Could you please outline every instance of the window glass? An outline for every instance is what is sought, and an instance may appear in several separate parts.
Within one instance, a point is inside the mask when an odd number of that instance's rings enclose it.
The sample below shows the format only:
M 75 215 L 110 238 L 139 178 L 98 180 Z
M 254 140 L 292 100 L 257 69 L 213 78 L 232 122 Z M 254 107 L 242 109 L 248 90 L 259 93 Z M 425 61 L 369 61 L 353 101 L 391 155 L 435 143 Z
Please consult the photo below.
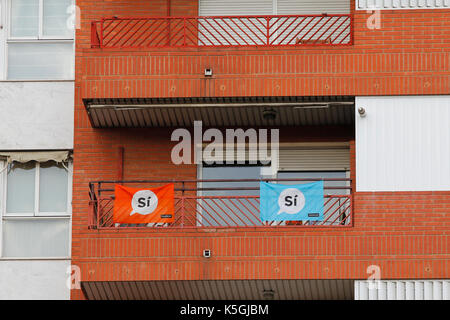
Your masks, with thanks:
M 67 22 L 70 16 L 70 13 L 67 13 L 69 8 L 72 3 L 72 0 L 44 0 L 43 5 L 43 36 L 46 37 L 72 38 L 73 30 L 67 27 Z
M 73 78 L 73 43 L 9 43 L 8 58 L 8 79 L 24 80 L 51 79 L 55 80 L 60 79 L 69 79 Z
M 11 37 L 38 37 L 39 33 L 39 0 L 12 0 L 11 3 Z
M 69 256 L 69 234 L 70 220 L 66 218 L 49 219 L 45 218 L 29 219 L 31 218 L 18 218 L 12 219 L 10 218 L 3 221 L 3 231 L 4 235 L 3 248 L 3 255 L 6 257 L 65 257 Z
M 39 212 L 67 212 L 67 207 L 68 173 L 62 164 L 57 164 L 53 161 L 50 161 L 40 164 L 39 179 Z
M 7 213 L 27 213 L 34 214 L 35 185 L 35 162 L 19 163 L 15 162 L 9 165 L 7 176 L 7 194 L 6 209 Z

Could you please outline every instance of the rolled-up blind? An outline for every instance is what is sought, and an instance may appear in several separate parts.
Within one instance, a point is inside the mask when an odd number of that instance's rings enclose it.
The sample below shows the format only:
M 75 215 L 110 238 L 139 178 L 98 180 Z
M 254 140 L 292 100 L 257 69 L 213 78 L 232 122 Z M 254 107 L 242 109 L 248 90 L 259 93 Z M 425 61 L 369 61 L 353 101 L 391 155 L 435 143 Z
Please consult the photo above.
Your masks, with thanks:
M 337 147 L 281 147 L 279 153 L 279 171 L 346 171 L 350 169 L 350 152 L 348 147 L 344 146 Z
M 331 14 L 350 14 L 350 0 L 277 0 L 277 10 L 276 14 L 281 15 L 313 14 L 320 14 L 324 13 Z

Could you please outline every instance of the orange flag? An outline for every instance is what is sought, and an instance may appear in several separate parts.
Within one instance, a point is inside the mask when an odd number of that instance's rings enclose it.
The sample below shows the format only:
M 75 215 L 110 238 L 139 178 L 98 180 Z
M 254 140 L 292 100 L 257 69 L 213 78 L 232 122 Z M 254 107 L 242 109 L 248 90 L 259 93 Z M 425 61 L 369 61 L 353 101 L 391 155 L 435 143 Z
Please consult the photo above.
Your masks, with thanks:
M 157 223 L 174 223 L 174 183 L 160 187 L 148 189 L 143 189 L 124 187 L 120 185 L 115 185 L 115 198 L 113 214 L 113 219 L 114 223 L 132 224 Z

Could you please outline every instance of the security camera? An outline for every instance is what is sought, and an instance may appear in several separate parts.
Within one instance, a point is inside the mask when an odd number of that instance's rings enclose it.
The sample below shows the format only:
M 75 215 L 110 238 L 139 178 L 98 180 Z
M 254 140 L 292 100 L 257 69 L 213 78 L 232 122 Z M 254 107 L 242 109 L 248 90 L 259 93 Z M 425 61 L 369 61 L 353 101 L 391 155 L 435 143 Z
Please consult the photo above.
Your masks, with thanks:
M 358 112 L 361 117 L 365 117 L 366 116 L 366 112 L 365 108 L 361 107 L 359 107 L 358 110 Z

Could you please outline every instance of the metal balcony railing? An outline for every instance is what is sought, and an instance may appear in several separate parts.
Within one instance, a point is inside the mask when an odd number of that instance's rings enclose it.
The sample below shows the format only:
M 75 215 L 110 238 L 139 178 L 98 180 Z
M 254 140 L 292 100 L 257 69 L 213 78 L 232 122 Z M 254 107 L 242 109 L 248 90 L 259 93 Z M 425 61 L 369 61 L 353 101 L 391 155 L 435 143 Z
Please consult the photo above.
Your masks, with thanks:
M 339 14 L 323 15 L 291 15 L 259 16 L 166 17 L 130 18 L 105 18 L 91 23 L 91 47 L 96 48 L 144 48 L 167 47 L 229 47 L 252 46 L 279 46 L 322 45 L 326 46 L 349 45 L 353 44 L 352 16 Z
M 196 180 L 174 181 L 169 180 L 129 181 L 99 181 L 90 183 L 90 193 L 89 228 L 94 229 L 155 228 L 162 229 L 185 228 L 230 228 L 261 227 L 284 227 L 288 226 L 303 227 L 349 227 L 353 225 L 351 179 L 312 179 L 303 179 L 225 180 Z M 288 184 L 300 184 L 315 181 L 324 181 L 324 221 L 275 221 L 261 222 L 259 208 L 259 181 Z M 115 183 L 131 187 L 146 188 L 157 187 L 169 183 L 175 183 L 175 222 L 170 224 L 166 223 L 133 225 L 129 224 L 114 224 L 113 219 L 114 195 L 114 187 Z

